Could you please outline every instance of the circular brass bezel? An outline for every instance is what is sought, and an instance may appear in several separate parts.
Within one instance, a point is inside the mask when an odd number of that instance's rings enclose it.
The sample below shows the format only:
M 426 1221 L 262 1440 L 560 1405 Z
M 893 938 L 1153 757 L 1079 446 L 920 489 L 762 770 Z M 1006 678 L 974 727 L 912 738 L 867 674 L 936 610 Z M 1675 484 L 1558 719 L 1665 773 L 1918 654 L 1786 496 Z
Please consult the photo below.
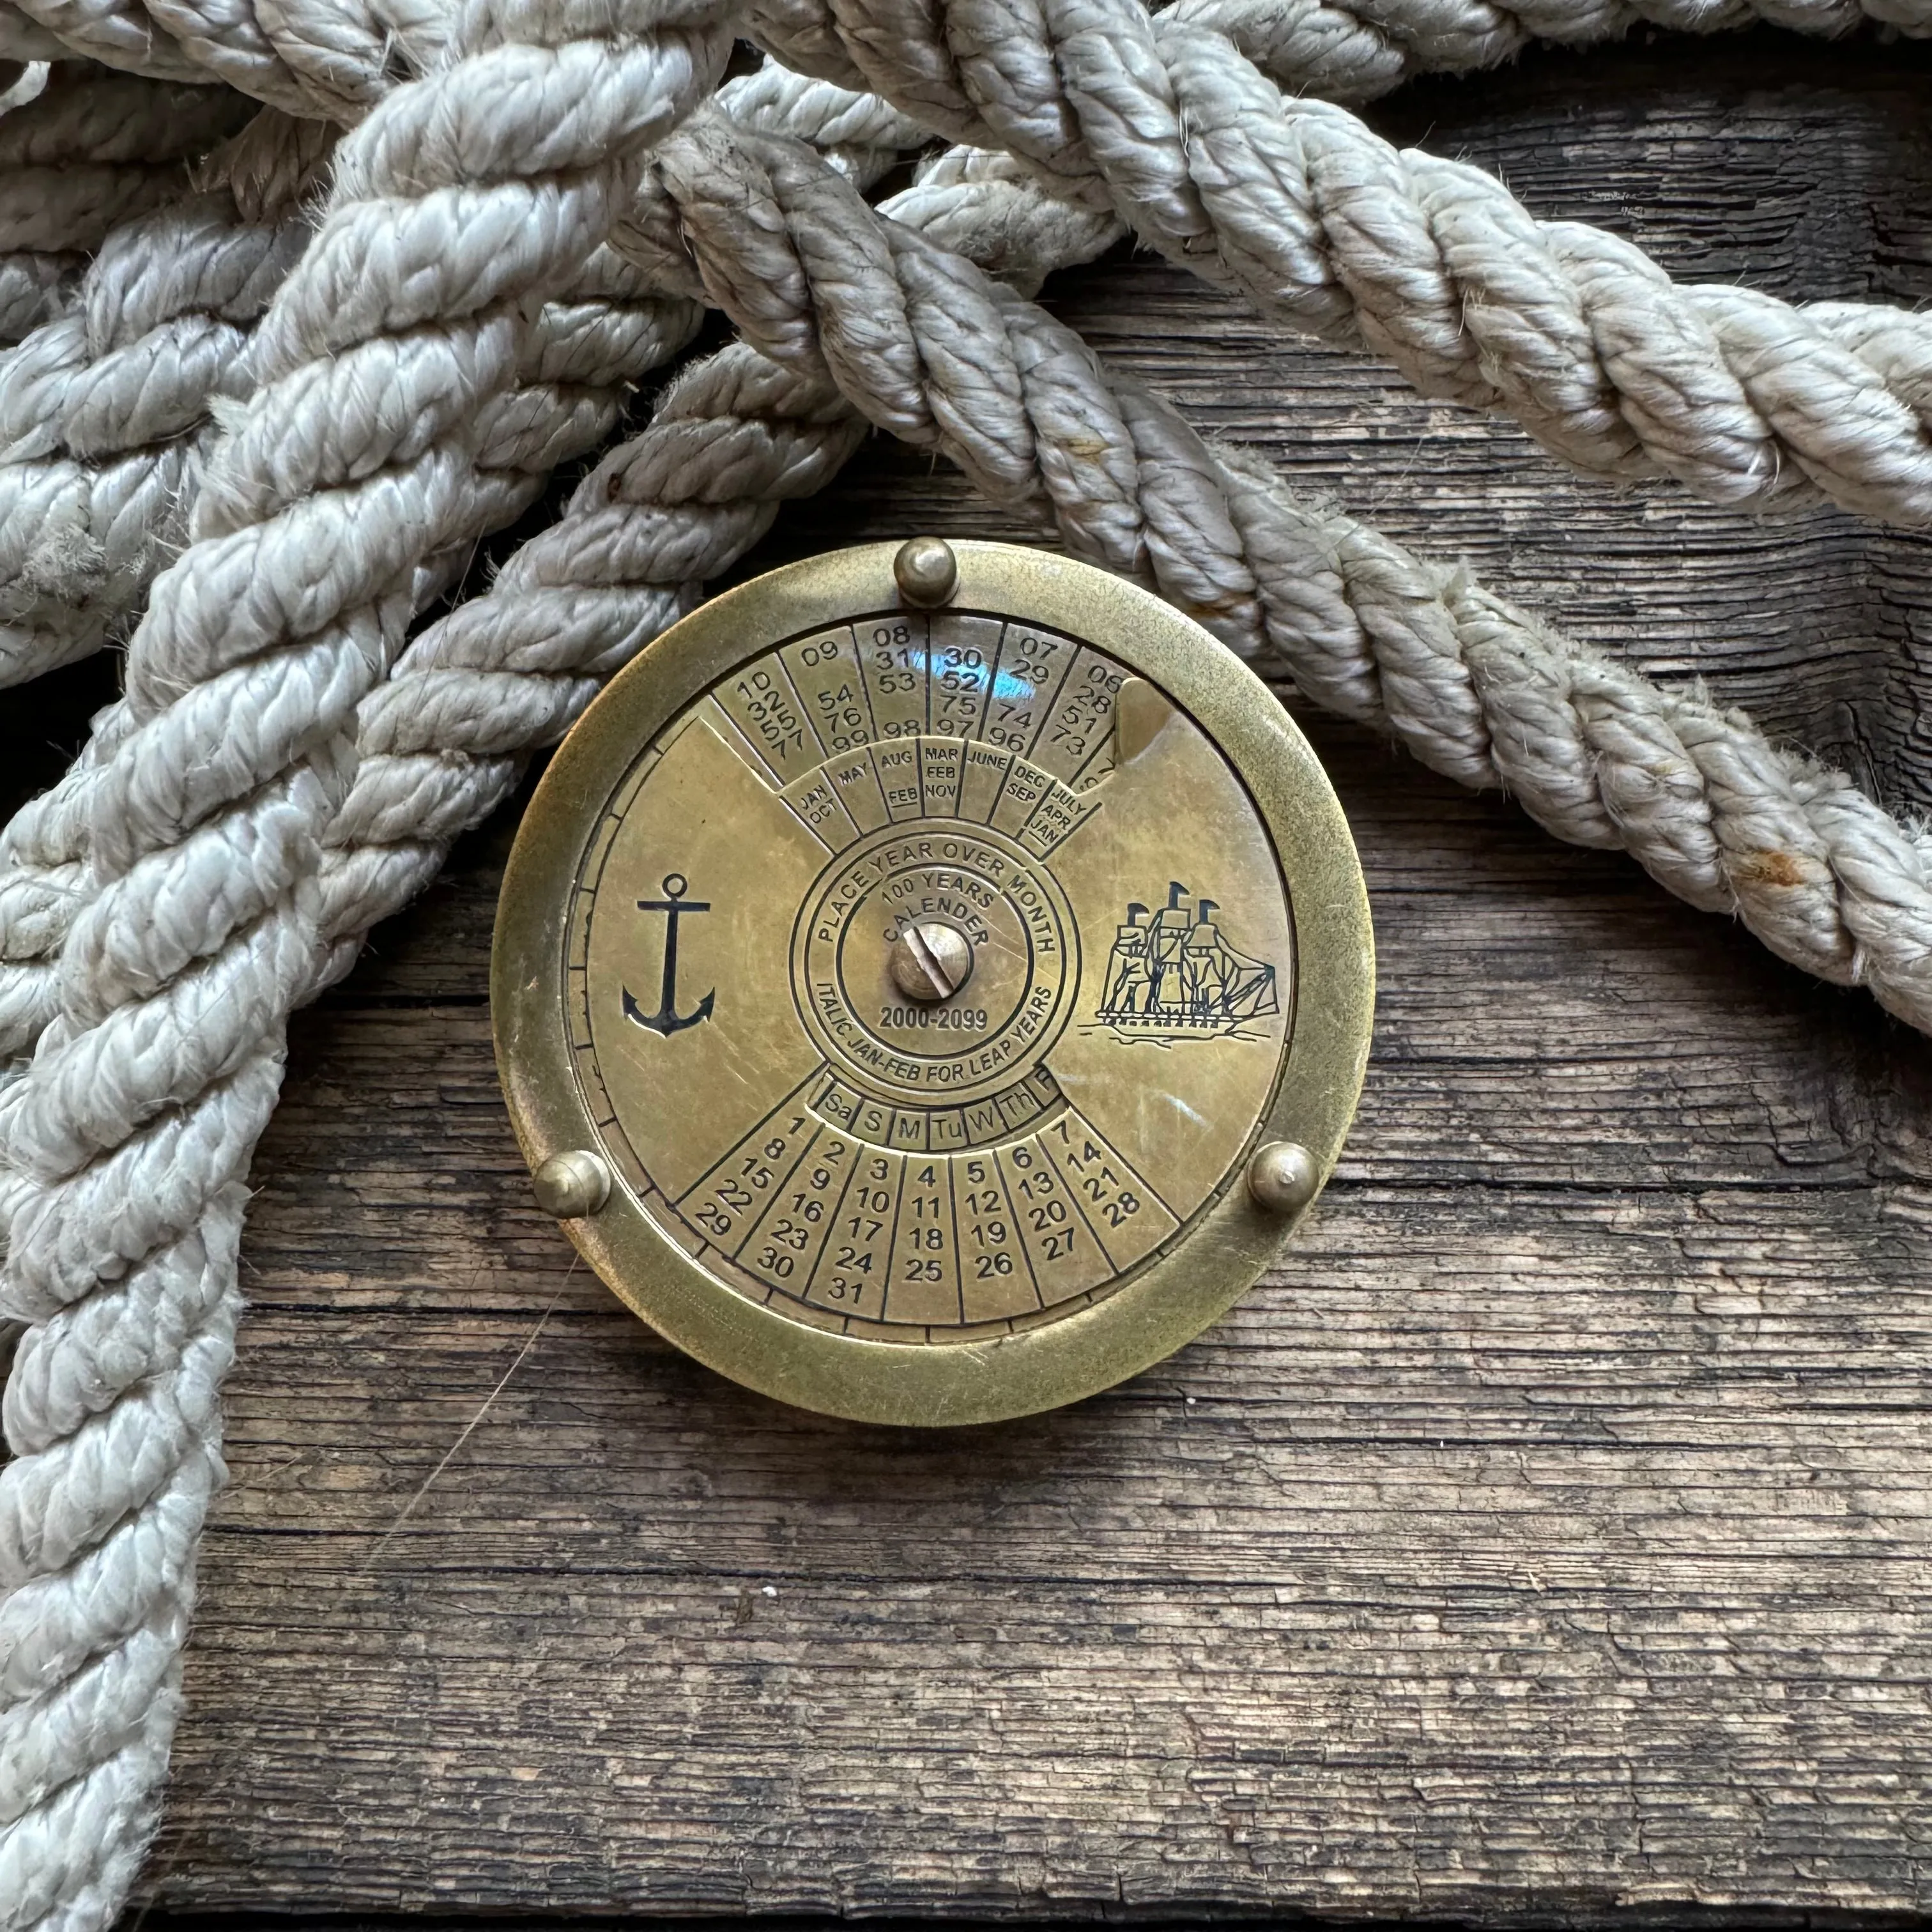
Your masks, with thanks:
M 897 1424 L 964 1424 L 1024 1414 L 1084 1397 L 1149 1366 L 1199 1334 L 1254 1282 L 1296 1222 L 1258 1208 L 1243 1180 L 1250 1157 L 1263 1141 L 1297 1142 L 1314 1156 L 1318 1190 L 1331 1172 L 1354 1114 L 1366 1066 L 1375 993 L 1372 940 L 1365 886 L 1342 810 L 1312 749 L 1264 686 L 1207 632 L 1148 592 L 1094 567 L 1016 545 L 960 541 L 952 609 L 1034 622 L 1088 639 L 1195 717 L 1245 783 L 1276 848 L 1294 929 L 1295 985 L 1292 1035 L 1273 1099 L 1223 1183 L 1178 1244 L 1088 1309 L 995 1339 L 920 1345 L 865 1340 L 803 1324 L 758 1304 L 714 1277 L 661 1230 L 621 1178 L 599 1210 L 564 1226 L 578 1248 L 625 1304 L 677 1346 L 720 1372 L 784 1402 L 855 1420 Z M 731 670 L 789 638 L 896 605 L 895 544 L 835 552 L 782 568 L 722 594 L 664 632 L 593 702 L 556 752 L 524 815 L 502 883 L 493 946 L 490 1004 L 500 1073 L 519 1144 L 532 1170 L 560 1152 L 603 1144 L 574 1070 L 566 1022 L 566 934 L 572 897 L 586 850 L 611 795 L 658 733 Z

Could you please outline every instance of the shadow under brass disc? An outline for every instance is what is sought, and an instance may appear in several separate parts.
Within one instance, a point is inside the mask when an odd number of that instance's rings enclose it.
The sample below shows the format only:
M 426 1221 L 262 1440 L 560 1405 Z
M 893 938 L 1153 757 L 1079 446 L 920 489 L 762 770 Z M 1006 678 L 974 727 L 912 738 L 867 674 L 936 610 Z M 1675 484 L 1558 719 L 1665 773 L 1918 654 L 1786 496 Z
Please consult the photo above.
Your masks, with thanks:
M 1365 892 L 1342 812 L 1312 751 L 1264 686 L 1205 632 L 1148 594 L 1094 568 L 1010 545 L 922 541 L 836 553 L 781 569 L 719 597 L 665 633 L 596 700 L 555 756 L 520 830 L 500 902 L 491 987 L 499 1062 L 516 1130 L 544 1198 L 601 1275 L 634 1310 L 699 1360 L 782 1400 L 862 1420 L 921 1424 L 990 1420 L 1078 1398 L 1144 1367 L 1198 1333 L 1252 1282 L 1331 1170 L 1358 1098 L 1369 1038 L 1374 965 Z

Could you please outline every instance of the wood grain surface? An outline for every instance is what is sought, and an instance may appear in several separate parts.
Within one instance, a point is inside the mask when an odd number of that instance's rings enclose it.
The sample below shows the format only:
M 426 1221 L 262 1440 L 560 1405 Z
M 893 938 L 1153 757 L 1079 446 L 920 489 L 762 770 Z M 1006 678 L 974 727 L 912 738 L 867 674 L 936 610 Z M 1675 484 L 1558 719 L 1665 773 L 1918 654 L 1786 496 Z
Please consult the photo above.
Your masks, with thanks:
M 1466 795 L 1370 737 L 1298 710 L 1334 773 L 1369 874 L 1382 958 L 1376 1041 L 1359 1125 L 1314 1224 L 1273 1276 L 1196 1345 L 1109 1396 L 1034 1420 L 941 1436 L 855 1427 L 781 1409 L 679 1358 L 618 1307 L 532 1204 L 496 1090 L 484 1004 L 489 928 L 509 819 L 467 841 L 442 880 L 295 1034 L 285 1100 L 260 1153 L 244 1262 L 251 1308 L 230 1394 L 231 1480 L 210 1534 L 171 1808 L 148 1889 L 166 1912 L 901 1915 L 1149 1917 L 1251 1912 L 1538 1924 L 1887 1923 L 1932 1908 L 1932 1046 L 1666 896 L 1625 860 L 1557 847 L 1501 798 Z M 1122 254 L 1048 292 L 1105 354 L 1349 507 L 1666 677 L 1699 677 L 1906 806 L 1932 806 L 1932 550 L 1816 507 L 1770 521 L 1570 481 L 1506 428 L 1417 401 L 1367 360 L 1297 346 L 1168 268 Z M 1412 89 L 1376 110 L 1385 129 L 1496 167 L 1538 212 L 1593 219 L 1642 242 L 1678 274 L 1809 296 L 1932 296 L 1932 58 L 1906 45 L 1817 46 L 1769 34 L 1530 58 L 1505 75 Z M 874 446 L 754 560 L 912 530 L 1009 532 L 923 459 Z

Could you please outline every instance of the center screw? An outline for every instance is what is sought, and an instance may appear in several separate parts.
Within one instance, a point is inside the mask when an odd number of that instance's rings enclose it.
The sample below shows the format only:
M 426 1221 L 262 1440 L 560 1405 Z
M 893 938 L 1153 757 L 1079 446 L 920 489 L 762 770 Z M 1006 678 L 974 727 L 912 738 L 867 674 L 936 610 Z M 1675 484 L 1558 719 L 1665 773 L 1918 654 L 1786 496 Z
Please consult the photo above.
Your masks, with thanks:
M 894 986 L 908 999 L 934 1003 L 949 998 L 968 981 L 974 968 L 973 952 L 968 940 L 951 926 L 937 921 L 922 921 L 904 929 L 892 946 L 888 966 Z

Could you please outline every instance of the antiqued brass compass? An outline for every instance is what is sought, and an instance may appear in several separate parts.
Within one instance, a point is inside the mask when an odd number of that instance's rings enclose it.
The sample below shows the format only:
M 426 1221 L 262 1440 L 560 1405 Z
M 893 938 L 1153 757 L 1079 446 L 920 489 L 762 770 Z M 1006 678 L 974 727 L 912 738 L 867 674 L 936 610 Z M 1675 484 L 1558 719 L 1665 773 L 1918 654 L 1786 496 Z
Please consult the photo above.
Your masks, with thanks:
M 510 1108 L 542 1201 L 620 1297 L 673 1341 L 712 1366 L 784 1400 L 860 1419 L 922 1424 L 988 1420 L 1076 1400 L 1146 1366 L 1198 1333 L 1252 1282 L 1328 1175 L 1353 1113 L 1364 1067 L 1372 999 L 1372 946 L 1363 881 L 1342 812 L 1313 752 L 1263 686 L 1204 632 L 1149 594 L 1094 568 L 1015 546 L 927 540 L 854 549 L 786 567 L 719 597 L 668 631 L 595 702 L 558 752 L 526 815 L 502 888 L 492 979 L 498 1057 Z

